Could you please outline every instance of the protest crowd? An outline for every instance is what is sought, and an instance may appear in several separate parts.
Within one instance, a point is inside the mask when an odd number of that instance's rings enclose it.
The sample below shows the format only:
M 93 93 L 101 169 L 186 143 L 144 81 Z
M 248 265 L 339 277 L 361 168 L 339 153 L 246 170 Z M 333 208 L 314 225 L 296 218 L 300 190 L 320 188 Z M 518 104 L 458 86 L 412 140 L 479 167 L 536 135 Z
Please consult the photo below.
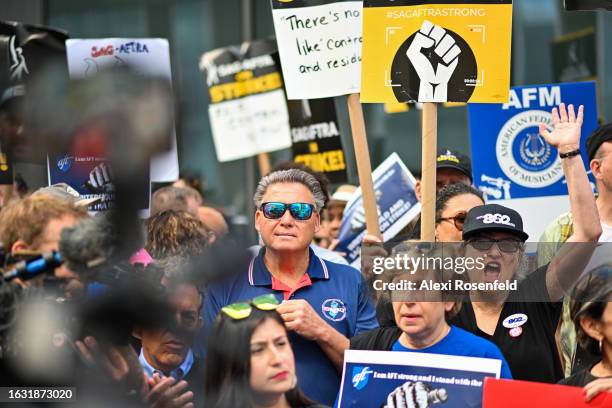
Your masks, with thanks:
M 384 407 L 388 408 L 541 406 L 546 407 L 612 407 L 612 245 L 612 150 L 612 122 L 598 121 L 595 82 L 510 88 L 509 66 L 511 21 L 505 33 L 489 30 L 497 47 L 478 44 L 452 22 L 465 18 L 491 25 L 512 16 L 512 1 L 445 2 L 437 9 L 412 1 L 270 1 L 278 40 L 262 40 L 205 52 L 200 60 L 201 88 L 210 96 L 209 117 L 219 163 L 259 156 L 259 178 L 233 180 L 246 192 L 251 218 L 241 228 L 222 206 L 210 202 L 203 177 L 185 172 L 175 144 L 181 114 L 175 113 L 166 39 L 71 39 L 61 29 L 0 20 L 0 296 L 0 406 L 38 406 L 186 408 Z M 361 102 L 405 104 L 422 109 L 423 159 L 416 179 L 398 151 L 371 169 Z M 436 110 L 447 102 L 469 103 L 472 153 L 436 144 Z M 333 98 L 345 94 L 359 182 L 348 177 Z M 48 185 L 32 188 L 20 171 L 24 163 L 44 163 Z M 381 37 L 374 24 L 406 25 L 409 35 Z M 270 164 L 269 152 L 291 147 L 294 160 Z M 532 95 L 544 101 L 536 108 L 516 102 L 517 95 Z M 315 36 L 331 36 L 334 23 L 344 35 L 318 43 Z M 486 86 L 475 64 L 491 72 Z M 534 201 L 527 207 L 520 202 L 544 196 L 557 201 Z M 324 17 L 315 17 L 316 7 L 329 7 Z M 369 80 L 384 70 L 386 82 Z M 509 154 L 516 163 L 507 165 L 501 159 Z

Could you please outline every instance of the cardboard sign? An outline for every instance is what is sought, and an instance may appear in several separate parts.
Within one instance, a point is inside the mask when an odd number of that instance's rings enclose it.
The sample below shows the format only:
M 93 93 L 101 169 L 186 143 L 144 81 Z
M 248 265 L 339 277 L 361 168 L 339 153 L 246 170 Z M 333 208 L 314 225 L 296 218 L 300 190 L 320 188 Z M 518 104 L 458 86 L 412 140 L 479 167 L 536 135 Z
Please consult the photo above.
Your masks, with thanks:
M 127 65 L 143 75 L 151 76 L 164 77 L 171 81 L 169 46 L 167 39 L 151 38 L 140 38 L 136 39 L 120 38 L 107 38 L 105 39 L 72 39 L 66 41 L 66 46 L 69 71 L 71 78 L 83 78 L 95 76 L 101 70 L 109 67 Z M 169 182 L 178 179 L 179 172 L 176 137 L 172 134 L 172 145 L 170 150 L 154 157 L 151 162 L 151 182 Z
M 439 406 L 447 408 L 480 407 L 482 400 L 483 384 L 486 377 L 499 378 L 501 370 L 501 361 L 492 359 L 421 353 L 382 351 L 369 351 L 347 350 L 345 354 L 343 374 L 338 404 L 339 408 L 358 407 L 387 407 L 387 397 L 396 390 L 406 384 L 408 395 L 404 396 L 409 400 L 405 406 Z
M 204 53 L 200 61 L 200 68 L 206 81 L 210 97 L 209 114 L 217 158 L 221 162 L 229 161 L 253 156 L 259 153 L 269 152 L 291 147 L 289 119 L 281 74 L 278 64 L 275 42 L 267 39 L 243 44 L 239 47 L 227 47 Z
M 82 199 L 99 198 L 99 201 L 89 206 L 89 210 L 94 212 L 111 210 L 114 206 L 115 197 L 114 192 L 113 173 L 105 157 L 77 156 L 66 154 L 65 155 L 53 156 L 48 156 L 48 169 L 49 185 L 60 183 L 66 183 L 77 191 Z M 136 191 L 132 191 L 132 197 L 137 198 L 138 208 L 146 212 L 141 212 L 141 216 L 147 216 L 150 200 L 150 180 L 145 180 L 134 187 Z
M 10 104 L 23 97 L 30 91 L 29 87 L 36 82 L 36 78 L 45 73 L 46 69 L 52 65 L 58 70 L 58 75 L 67 75 L 65 42 L 68 37 L 68 33 L 56 28 L 9 21 L 0 21 L 0 106 L 3 110 L 7 108 L 11 110 L 18 106 L 9 107 Z M 0 151 L 10 155 L 9 161 L 10 174 L 5 170 L 0 169 L 5 177 L 3 183 L 12 178 L 12 164 L 25 162 L 41 164 L 46 163 L 46 149 L 39 137 L 31 132 L 18 132 L 12 127 L 2 137 Z M 26 115 L 23 119 L 25 127 L 29 127 L 30 115 Z
M 271 0 L 274 24 L 286 87 L 288 99 L 310 99 L 328 97 L 360 92 L 360 85 L 362 30 L 362 1 L 346 0 L 329 1 L 321 0 Z
M 415 189 L 416 180 L 395 152 L 379 165 L 372 174 L 378 210 L 380 229 L 384 241 L 394 237 L 420 213 L 421 205 L 416 198 Z M 345 208 L 343 218 L 338 236 L 339 242 L 336 250 L 347 254 L 346 258 L 349 263 L 359 269 L 361 243 L 366 233 L 366 229 L 361 188 L 358 188 Z
M 487 378 L 484 385 L 483 408 L 505 408 L 526 407 L 551 408 L 602 408 L 612 406 L 612 392 L 602 392 L 590 402 L 586 403 L 583 388 L 561 385 L 522 381 Z
M 584 151 L 585 140 L 597 126 L 596 88 L 594 82 L 515 87 L 511 89 L 509 104 L 469 104 L 469 115 L 474 183 L 483 193 L 487 201 L 499 202 L 509 206 L 520 212 L 524 219 L 524 225 L 533 232 L 527 231 L 532 239 L 536 239 L 550 221 L 561 213 L 568 210 L 567 186 L 563 175 L 562 162 L 556 149 L 548 144 L 539 133 L 539 124 L 544 123 L 552 129 L 551 109 L 561 103 L 573 104 L 577 110 L 579 105 L 585 106 L 580 148 Z M 582 155 L 588 169 L 586 153 Z
M 346 162 L 341 140 L 340 132 L 333 97 L 313 100 L 292 100 L 288 102 L 291 130 L 293 158 L 294 162 L 303 163 L 318 172 L 325 174 L 332 183 L 343 183 L 347 181 Z
M 512 10 L 512 0 L 480 1 L 460 2 L 456 0 L 426 2 L 419 0 L 364 0 L 363 43 L 363 60 L 361 88 L 361 101 L 382 103 L 391 102 L 468 102 L 501 103 L 507 102 L 510 77 L 510 61 Z

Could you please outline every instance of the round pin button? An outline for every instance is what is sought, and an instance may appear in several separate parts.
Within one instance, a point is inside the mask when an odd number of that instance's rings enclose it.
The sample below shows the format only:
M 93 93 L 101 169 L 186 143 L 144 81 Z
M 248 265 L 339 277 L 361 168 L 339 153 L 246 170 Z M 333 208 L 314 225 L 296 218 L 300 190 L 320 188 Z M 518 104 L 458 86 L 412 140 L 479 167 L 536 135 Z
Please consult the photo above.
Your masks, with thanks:
M 521 335 L 523 331 L 522 327 L 518 326 L 519 327 L 515 327 L 509 330 L 509 335 L 514 338 L 515 338 Z

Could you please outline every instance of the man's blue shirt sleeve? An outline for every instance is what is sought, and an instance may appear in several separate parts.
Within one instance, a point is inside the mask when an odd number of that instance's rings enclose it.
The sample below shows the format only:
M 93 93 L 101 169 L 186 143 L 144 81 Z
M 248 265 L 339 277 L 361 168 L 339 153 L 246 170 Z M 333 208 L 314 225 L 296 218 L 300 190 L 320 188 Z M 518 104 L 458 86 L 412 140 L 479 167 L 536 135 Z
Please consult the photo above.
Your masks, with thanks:
M 360 274 L 361 278 L 359 288 L 358 312 L 357 315 L 357 323 L 355 332 L 353 336 L 357 335 L 363 332 L 377 328 L 379 324 L 376 317 L 376 312 L 371 298 L 370 298 L 367 284 L 364 278 Z

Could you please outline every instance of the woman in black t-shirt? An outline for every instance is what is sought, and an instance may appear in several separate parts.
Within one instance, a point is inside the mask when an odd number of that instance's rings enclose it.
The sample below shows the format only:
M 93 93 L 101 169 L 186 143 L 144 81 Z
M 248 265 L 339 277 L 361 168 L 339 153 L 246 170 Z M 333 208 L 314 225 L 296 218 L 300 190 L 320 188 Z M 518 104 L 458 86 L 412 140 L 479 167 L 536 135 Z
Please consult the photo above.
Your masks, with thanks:
M 560 380 L 563 375 L 555 340 L 555 334 L 561 310 L 559 301 L 585 268 L 601 233 L 599 217 L 584 165 L 579 153 L 580 135 L 583 113 L 581 106 L 576 117 L 572 104 L 567 112 L 562 104 L 552 110 L 553 130 L 549 133 L 542 124 L 539 130 L 547 142 L 559 151 L 567 184 L 574 221 L 573 234 L 549 264 L 532 273 L 513 290 L 480 291 L 476 290 L 469 291 L 469 300 L 451 323 L 490 340 L 498 345 L 506 358 L 515 379 L 554 383 Z M 470 283 L 490 284 L 515 280 L 523 262 L 524 244 L 528 237 L 524 230 L 521 216 L 513 210 L 494 203 L 472 208 L 467 214 L 463 228 L 465 258 L 484 258 L 484 268 L 467 271 Z
M 581 371 L 561 381 L 560 384 L 584 387 L 586 401 L 589 401 L 602 391 L 612 391 L 612 265 L 605 265 L 594 270 L 580 280 L 573 291 L 570 306 L 571 317 L 576 327 L 576 337 L 581 347 L 600 357 L 599 361 L 589 368 Z

